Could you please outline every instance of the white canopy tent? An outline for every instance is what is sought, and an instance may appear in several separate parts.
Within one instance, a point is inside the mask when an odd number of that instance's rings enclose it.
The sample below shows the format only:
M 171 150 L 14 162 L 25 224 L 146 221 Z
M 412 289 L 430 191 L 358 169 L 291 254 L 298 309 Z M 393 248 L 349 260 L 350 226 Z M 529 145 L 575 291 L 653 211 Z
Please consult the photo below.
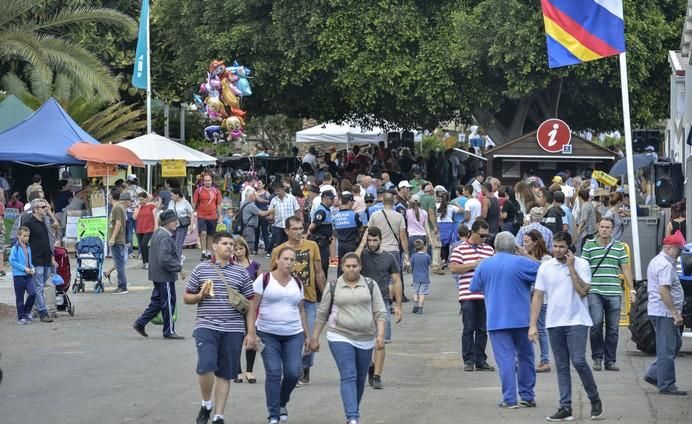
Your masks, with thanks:
M 296 143 L 320 143 L 343 144 L 376 144 L 387 139 L 387 131 L 377 127 L 366 129 L 356 125 L 350 125 L 346 123 L 340 125 L 332 122 L 319 125 L 296 132 Z
M 147 189 L 151 193 L 151 166 L 161 163 L 162 160 L 185 160 L 188 167 L 208 166 L 216 164 L 216 158 L 154 133 L 150 133 L 139 137 L 119 143 L 119 145 L 130 150 L 141 159 L 147 167 Z

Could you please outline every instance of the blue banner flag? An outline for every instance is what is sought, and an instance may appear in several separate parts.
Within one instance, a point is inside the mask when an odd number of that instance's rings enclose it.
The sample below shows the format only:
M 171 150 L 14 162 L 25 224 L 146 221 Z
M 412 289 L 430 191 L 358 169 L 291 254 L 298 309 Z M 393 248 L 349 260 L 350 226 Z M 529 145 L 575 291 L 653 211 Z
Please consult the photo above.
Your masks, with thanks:
M 149 0 L 143 0 L 141 10 L 139 26 L 137 46 L 136 51 L 132 82 L 133 86 L 142 89 L 146 89 L 147 85 L 149 62 L 149 41 L 148 37 L 149 23 Z
M 622 0 L 541 0 L 543 14 L 546 33 L 549 64 L 550 68 L 566 66 L 619 54 L 625 51 L 625 44 L 623 10 Z

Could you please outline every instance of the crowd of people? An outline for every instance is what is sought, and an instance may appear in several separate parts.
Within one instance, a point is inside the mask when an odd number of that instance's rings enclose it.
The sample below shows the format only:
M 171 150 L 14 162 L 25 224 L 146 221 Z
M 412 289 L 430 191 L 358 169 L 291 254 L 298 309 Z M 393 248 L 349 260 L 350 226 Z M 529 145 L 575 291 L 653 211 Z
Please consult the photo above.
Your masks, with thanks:
M 240 189 L 240 201 L 236 208 L 228 207 L 212 173 L 203 173 L 188 202 L 179 188 L 166 185 L 152 195 L 143 190 L 132 175 L 111 189 L 108 241 L 115 266 L 103 273 L 108 280 L 117 273 L 117 294 L 128 293 L 126 264 L 136 235 L 142 263 L 154 285 L 150 304 L 132 326 L 141 336 L 148 337 L 145 326 L 161 312 L 165 339 L 185 339 L 175 331 L 176 279 L 186 280 L 184 303 L 198 305 L 193 336 L 197 343 L 197 369 L 202 403 L 196 423 L 222 423 L 230 381 L 256 383 L 253 368 L 257 351 L 261 354 L 266 373 L 265 392 L 269 424 L 288 420 L 288 406 L 294 387 L 309 384 L 322 331 L 326 326 L 328 346 L 340 372 L 341 395 L 347 424 L 358 423 L 365 383 L 382 390 L 386 347 L 393 340 L 392 321 L 401 322 L 407 287 L 413 299 L 411 312 L 420 316 L 431 289 L 430 274 L 451 275 L 457 285 L 462 327 L 460 345 L 464 371 L 494 371 L 485 350 L 489 337 L 502 385 L 501 408 L 535 407 L 536 372 L 557 372 L 560 406 L 548 421 L 572 420 L 570 362 L 575 367 L 591 402 L 591 418 L 600 419 L 605 411 L 592 371 L 618 372 L 617 349 L 621 309 L 634 293 L 629 248 L 623 241 L 624 221 L 631 207 L 626 193 L 601 189 L 589 170 L 580 178 L 567 171 L 555 174 L 549 186 L 532 174 L 510 186 L 478 169 L 470 169 L 451 152 L 435 153 L 428 164 L 378 145 L 369 157 L 355 146 L 351 152 L 319 155 L 312 147 L 302 160 L 302 172 L 278 179 L 268 186 L 250 175 Z M 685 395 L 675 384 L 674 357 L 680 346 L 679 331 L 682 295 L 674 264 L 684 244 L 685 202 L 675 205 L 661 253 L 649 265 L 649 312 L 657 336 L 657 358 L 644 377 L 666 395 Z M 18 219 L 10 258 L 17 296 L 18 324 L 29 322 L 34 302 L 41 321 L 51 321 L 46 282 L 54 271 L 52 251 L 61 222 L 45 198 L 36 196 L 32 183 L 30 210 Z M 187 277 L 183 271 L 185 236 L 197 227 L 202 259 Z M 270 264 L 264 273 L 257 259 L 261 245 Z M 592 365 L 586 361 L 586 342 L 590 344 Z M 540 354 L 535 360 L 533 340 L 538 342 Z M 245 348 L 245 373 L 240 359 Z

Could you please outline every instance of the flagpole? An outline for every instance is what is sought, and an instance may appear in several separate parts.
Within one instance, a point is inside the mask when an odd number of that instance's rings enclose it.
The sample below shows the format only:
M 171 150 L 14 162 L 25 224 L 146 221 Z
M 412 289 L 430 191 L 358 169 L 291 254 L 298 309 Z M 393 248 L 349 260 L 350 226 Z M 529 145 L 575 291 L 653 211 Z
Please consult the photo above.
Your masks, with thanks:
M 640 250 L 639 230 L 637 210 L 637 201 L 635 181 L 632 140 L 632 135 L 630 123 L 630 115 L 627 68 L 626 53 L 624 52 L 619 54 L 619 58 L 623 111 L 623 120 L 625 136 L 627 175 L 628 188 L 630 201 L 632 240 L 632 258 L 634 263 L 635 275 L 635 281 L 642 281 L 642 268 Z
M 146 100 L 147 116 L 147 135 L 152 133 L 151 99 L 152 94 L 151 85 L 151 62 L 150 27 L 150 7 L 147 10 L 146 40 L 147 68 L 147 76 L 146 74 L 147 86 L 146 90 L 147 96 Z M 151 165 L 147 165 L 146 169 L 147 187 L 147 192 L 152 194 L 152 184 Z

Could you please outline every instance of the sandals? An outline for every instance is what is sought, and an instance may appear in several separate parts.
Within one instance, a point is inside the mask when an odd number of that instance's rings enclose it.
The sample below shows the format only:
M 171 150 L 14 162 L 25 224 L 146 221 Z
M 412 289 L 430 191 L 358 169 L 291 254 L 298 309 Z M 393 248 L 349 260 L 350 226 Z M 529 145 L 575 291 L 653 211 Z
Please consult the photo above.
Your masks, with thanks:
M 258 381 L 257 380 L 253 374 L 249 372 L 246 372 L 245 374 L 245 378 L 248 382 L 250 384 L 254 384 Z

